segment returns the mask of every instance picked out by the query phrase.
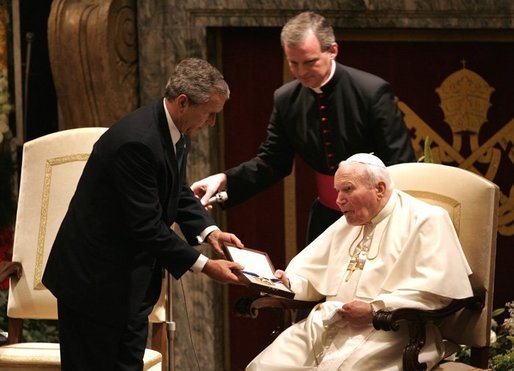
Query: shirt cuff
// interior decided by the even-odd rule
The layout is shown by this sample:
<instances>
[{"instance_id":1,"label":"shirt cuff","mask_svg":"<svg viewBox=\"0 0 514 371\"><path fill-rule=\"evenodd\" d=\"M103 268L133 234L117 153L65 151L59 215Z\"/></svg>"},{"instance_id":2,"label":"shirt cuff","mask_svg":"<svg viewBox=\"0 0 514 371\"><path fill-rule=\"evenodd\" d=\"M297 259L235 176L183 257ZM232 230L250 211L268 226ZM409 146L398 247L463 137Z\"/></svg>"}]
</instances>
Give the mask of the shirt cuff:
<instances>
[{"instance_id":1,"label":"shirt cuff","mask_svg":"<svg viewBox=\"0 0 514 371\"><path fill-rule=\"evenodd\" d=\"M195 273L199 273L202 271L208 260L208 258L202 254L200 254L198 258L195 263L194 263L190 269L192 271Z\"/></svg>"},{"instance_id":2,"label":"shirt cuff","mask_svg":"<svg viewBox=\"0 0 514 371\"><path fill-rule=\"evenodd\" d=\"M376 301L370 302L370 304L372 308L373 313L377 311L385 308L385 305L383 301L382 300L378 300Z\"/></svg>"},{"instance_id":3,"label":"shirt cuff","mask_svg":"<svg viewBox=\"0 0 514 371\"><path fill-rule=\"evenodd\" d=\"M201 235L196 236L198 243L200 244L204 243L207 238L209 234L215 230L221 230L215 225L211 225L203 230L200 234Z\"/></svg>"}]
</instances>

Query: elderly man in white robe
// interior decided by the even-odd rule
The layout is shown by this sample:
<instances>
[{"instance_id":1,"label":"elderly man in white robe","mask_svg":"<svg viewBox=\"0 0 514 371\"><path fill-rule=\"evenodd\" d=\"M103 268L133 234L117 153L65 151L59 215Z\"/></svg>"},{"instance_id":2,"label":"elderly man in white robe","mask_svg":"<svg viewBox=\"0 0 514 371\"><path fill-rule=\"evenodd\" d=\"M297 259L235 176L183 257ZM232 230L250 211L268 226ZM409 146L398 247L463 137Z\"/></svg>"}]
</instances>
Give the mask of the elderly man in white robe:
<instances>
[{"instance_id":1,"label":"elderly man in white robe","mask_svg":"<svg viewBox=\"0 0 514 371\"><path fill-rule=\"evenodd\" d=\"M447 305L452 300L472 296L472 290L468 277L471 273L450 218L445 210L418 200L399 190L395 189L386 167L380 159L371 154L356 154L341 163L335 175L335 187L338 193L337 203L344 215L293 259L285 271L277 270L275 275L295 292L295 299L315 301L326 299L326 301L315 306L306 319L289 327L248 365L247 370L353 370L402 370L402 350L408 340L408 329L401 327L398 332L377 331L372 326L373 312L383 308L413 307L423 309L436 309ZM427 363L429 369L442 359L445 350L438 328L432 324L426 324L427 338L419 359Z\"/></svg>"}]
</instances>

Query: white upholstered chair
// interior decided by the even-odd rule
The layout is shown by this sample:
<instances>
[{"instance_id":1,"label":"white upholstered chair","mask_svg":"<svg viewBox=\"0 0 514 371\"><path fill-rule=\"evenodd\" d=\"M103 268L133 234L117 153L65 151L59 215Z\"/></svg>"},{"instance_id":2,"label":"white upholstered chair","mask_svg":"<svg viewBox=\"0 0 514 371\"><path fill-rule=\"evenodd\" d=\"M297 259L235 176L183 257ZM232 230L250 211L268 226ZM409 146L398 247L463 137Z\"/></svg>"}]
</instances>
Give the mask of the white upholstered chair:
<instances>
[{"instance_id":1,"label":"white upholstered chair","mask_svg":"<svg viewBox=\"0 0 514 371\"><path fill-rule=\"evenodd\" d=\"M387 313L376 313L382 318L376 318L377 326L387 328L394 328L399 320L408 320L411 324L412 337L404 352L404 368L408 370L424 370L423 365L418 364L417 357L424 341L424 333L417 330L424 321L432 320L437 321L447 313L463 307L442 321L441 326L443 337L457 344L471 346L471 366L487 369L490 342L491 320L493 300L496 249L499 198L499 190L498 186L481 176L466 170L451 166L428 163L406 163L390 166L389 170L397 188L429 203L439 205L447 210L452 220L467 259L473 273L470 278L476 299L454 301L452 308L432 313L425 313L417 311L402 311ZM455 362L446 362L439 365L435 370L472 370L469 366Z\"/></svg>"},{"instance_id":2,"label":"white upholstered chair","mask_svg":"<svg viewBox=\"0 0 514 371\"><path fill-rule=\"evenodd\" d=\"M406 163L394 165L388 168L396 187L426 202L440 206L447 210L454 224L465 254L473 273L470 277L475 296L461 300L454 300L449 307L435 311L423 311L405 308L393 311L383 310L377 311L373 320L374 327L380 330L393 331L397 329L401 321L408 321L411 338L403 353L403 370L408 371L425 370L425 365L418 362L418 356L425 340L424 325L428 320L441 324L443 337L455 344L471 346L471 365L451 361L443 362L434 369L435 371L487 369L490 340L492 306L494 283L495 261L499 199L499 187L483 177L466 170L446 165L427 163ZM282 328L291 321L291 310L313 305L310 303L264 296L256 298L242 298L235 309L238 315L255 318L263 308L277 308L285 311L285 321L278 325Z\"/></svg>"},{"instance_id":3,"label":"white upholstered chair","mask_svg":"<svg viewBox=\"0 0 514 371\"><path fill-rule=\"evenodd\" d=\"M0 370L60 370L59 344L49 343L21 343L22 319L57 319L57 311L56 298L40 283L49 252L85 164L93 145L107 128L92 127L66 130L50 134L25 143L23 149L20 185L13 251L13 261L21 263L21 276L12 276L9 291L7 314L9 318L7 345L0 346ZM148 348L145 353L145 370L157 371L162 369L162 357L160 352ZM157 307L149 318L158 324L164 321L162 305Z\"/></svg>"}]
</instances>

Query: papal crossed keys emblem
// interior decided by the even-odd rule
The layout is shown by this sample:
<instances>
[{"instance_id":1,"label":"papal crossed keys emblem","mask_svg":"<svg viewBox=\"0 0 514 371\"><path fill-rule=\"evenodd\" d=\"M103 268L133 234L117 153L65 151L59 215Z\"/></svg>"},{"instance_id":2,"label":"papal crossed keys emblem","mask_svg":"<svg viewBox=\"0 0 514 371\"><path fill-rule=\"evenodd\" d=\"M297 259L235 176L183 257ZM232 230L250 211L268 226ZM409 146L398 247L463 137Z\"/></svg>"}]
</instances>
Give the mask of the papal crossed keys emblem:
<instances>
[{"instance_id":1,"label":"papal crossed keys emblem","mask_svg":"<svg viewBox=\"0 0 514 371\"><path fill-rule=\"evenodd\" d=\"M450 145L427 124L409 107L404 102L399 101L399 107L404 114L407 127L415 134L412 140L414 148L419 148L427 136L432 142L432 153L433 161L437 163L458 164L458 167L469 170L494 182L499 166L500 160L506 156L510 162L514 164L514 119L512 119L491 137L484 142L480 143L479 132L481 127L487 120L487 113L490 107L490 97L494 89L478 74L466 68L464 61L463 68L447 77L436 91L440 98L445 121L451 128L453 137ZM499 223L498 231L501 235L508 236L514 235L514 188L512 181L514 177L508 174L509 188L507 195L500 191ZM465 140L469 141L470 155L466 158L460 153Z\"/></svg>"}]
</instances>

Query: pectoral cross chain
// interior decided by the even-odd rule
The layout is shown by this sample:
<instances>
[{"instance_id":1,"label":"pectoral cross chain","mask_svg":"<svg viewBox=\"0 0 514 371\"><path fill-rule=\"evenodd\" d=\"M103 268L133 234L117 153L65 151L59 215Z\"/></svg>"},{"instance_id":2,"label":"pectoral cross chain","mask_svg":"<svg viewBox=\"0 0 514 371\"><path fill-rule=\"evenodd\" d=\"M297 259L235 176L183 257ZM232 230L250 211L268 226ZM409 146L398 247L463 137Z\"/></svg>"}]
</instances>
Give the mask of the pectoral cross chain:
<instances>
[{"instance_id":1,"label":"pectoral cross chain","mask_svg":"<svg viewBox=\"0 0 514 371\"><path fill-rule=\"evenodd\" d=\"M349 281L354 271L358 269L362 270L367 260L371 258L368 256L371 245L373 233L374 229L372 224L366 224L362 230L363 236L361 240L353 250L351 245L348 251L350 257L350 261L347 268L346 273L346 277L345 282ZM371 259L372 260L376 258L374 255Z\"/></svg>"}]
</instances>

